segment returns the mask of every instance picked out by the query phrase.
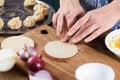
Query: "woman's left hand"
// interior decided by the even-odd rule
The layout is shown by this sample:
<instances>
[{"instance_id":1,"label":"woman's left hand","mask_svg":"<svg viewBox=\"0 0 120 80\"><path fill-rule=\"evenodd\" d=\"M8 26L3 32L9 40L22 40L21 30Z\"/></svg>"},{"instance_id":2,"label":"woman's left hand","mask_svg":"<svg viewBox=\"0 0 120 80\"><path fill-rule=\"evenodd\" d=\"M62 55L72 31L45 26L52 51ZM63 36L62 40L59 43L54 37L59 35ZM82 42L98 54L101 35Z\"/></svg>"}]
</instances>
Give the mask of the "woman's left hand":
<instances>
[{"instance_id":1,"label":"woman's left hand","mask_svg":"<svg viewBox=\"0 0 120 80\"><path fill-rule=\"evenodd\" d=\"M84 16L76 22L68 32L67 34L68 36L72 36L72 38L70 40L71 43L77 43L83 39L84 39L85 42L89 42L91 41L100 35L104 32L108 30L114 26L116 22L120 19L120 12L115 3L113 2L105 6L95 10L90 11Z\"/></svg>"}]
</instances>

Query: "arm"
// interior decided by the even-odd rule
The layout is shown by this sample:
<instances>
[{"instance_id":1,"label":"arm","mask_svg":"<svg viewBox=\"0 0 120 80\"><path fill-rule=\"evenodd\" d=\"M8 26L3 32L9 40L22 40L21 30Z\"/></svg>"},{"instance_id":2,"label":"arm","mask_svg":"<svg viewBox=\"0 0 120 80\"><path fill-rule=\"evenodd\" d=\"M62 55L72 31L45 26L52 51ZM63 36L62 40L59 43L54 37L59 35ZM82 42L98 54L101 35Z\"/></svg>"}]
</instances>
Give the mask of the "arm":
<instances>
[{"instance_id":1,"label":"arm","mask_svg":"<svg viewBox=\"0 0 120 80\"><path fill-rule=\"evenodd\" d=\"M112 28L119 19L120 21L120 5L117 4L120 3L120 0L115 0L113 1L109 4L102 7L101 8L90 11L84 16L76 22L68 32L67 34L68 36L72 36L71 40L69 41L72 43L77 43L82 40L84 39L85 42L89 42L91 41L106 31Z\"/></svg>"}]
</instances>

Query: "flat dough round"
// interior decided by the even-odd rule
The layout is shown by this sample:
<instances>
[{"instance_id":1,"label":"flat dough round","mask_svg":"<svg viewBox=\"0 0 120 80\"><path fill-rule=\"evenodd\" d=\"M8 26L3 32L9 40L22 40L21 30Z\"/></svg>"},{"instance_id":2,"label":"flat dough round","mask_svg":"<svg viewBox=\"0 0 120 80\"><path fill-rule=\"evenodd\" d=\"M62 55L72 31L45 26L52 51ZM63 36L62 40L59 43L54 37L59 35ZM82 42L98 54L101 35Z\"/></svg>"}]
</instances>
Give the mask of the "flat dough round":
<instances>
[{"instance_id":1,"label":"flat dough round","mask_svg":"<svg viewBox=\"0 0 120 80\"><path fill-rule=\"evenodd\" d=\"M22 48L26 47L25 46L29 47L28 46L34 47L34 41L31 39L25 36L11 36L13 37L9 37L2 41L1 46L1 48L8 48L12 49L17 52Z\"/></svg>"},{"instance_id":2,"label":"flat dough round","mask_svg":"<svg viewBox=\"0 0 120 80\"><path fill-rule=\"evenodd\" d=\"M78 47L76 45L68 43L65 43L61 41L51 41L53 42L48 42L45 47L44 49L47 55L48 53L48 55L53 57L56 58L69 58L77 54L78 52Z\"/></svg>"}]
</instances>

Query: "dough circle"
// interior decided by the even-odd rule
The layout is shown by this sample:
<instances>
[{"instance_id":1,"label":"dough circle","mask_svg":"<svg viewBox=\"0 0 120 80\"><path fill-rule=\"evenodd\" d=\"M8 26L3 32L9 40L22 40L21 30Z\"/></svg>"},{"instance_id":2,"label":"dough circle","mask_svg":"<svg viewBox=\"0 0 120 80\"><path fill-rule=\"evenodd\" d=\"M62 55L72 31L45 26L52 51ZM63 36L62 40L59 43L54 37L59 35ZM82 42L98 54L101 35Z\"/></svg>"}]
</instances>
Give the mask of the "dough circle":
<instances>
[{"instance_id":1,"label":"dough circle","mask_svg":"<svg viewBox=\"0 0 120 80\"><path fill-rule=\"evenodd\" d=\"M57 58L69 58L77 54L78 52L78 47L76 45L68 43L65 43L61 41L51 41L53 42L48 42L45 46L44 51L45 49L45 53L52 57Z\"/></svg>"},{"instance_id":2,"label":"dough circle","mask_svg":"<svg viewBox=\"0 0 120 80\"><path fill-rule=\"evenodd\" d=\"M34 41L31 39L25 36L11 36L13 37L9 37L2 41L1 46L1 48L9 48L15 51L16 52L18 52L20 49L26 47L24 46L30 47L28 46L34 47Z\"/></svg>"}]
</instances>

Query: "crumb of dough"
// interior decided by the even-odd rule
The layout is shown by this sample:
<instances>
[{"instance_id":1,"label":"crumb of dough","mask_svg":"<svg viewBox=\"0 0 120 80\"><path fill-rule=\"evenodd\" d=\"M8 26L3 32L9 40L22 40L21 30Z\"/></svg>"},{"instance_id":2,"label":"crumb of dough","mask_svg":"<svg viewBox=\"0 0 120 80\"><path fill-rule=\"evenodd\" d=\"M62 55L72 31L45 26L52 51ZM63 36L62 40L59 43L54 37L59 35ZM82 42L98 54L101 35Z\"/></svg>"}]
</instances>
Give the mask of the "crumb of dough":
<instances>
[{"instance_id":1,"label":"crumb of dough","mask_svg":"<svg viewBox=\"0 0 120 80\"><path fill-rule=\"evenodd\" d=\"M37 3L36 2L35 0L25 0L24 3L25 8L26 7L33 6Z\"/></svg>"},{"instance_id":2,"label":"crumb of dough","mask_svg":"<svg viewBox=\"0 0 120 80\"><path fill-rule=\"evenodd\" d=\"M0 28L1 30L4 25L4 22L0 17Z\"/></svg>"},{"instance_id":3,"label":"crumb of dough","mask_svg":"<svg viewBox=\"0 0 120 80\"><path fill-rule=\"evenodd\" d=\"M11 30L16 30L20 28L22 26L22 22L19 17L15 17L11 19L10 19L7 24L9 28L13 29Z\"/></svg>"},{"instance_id":4,"label":"crumb of dough","mask_svg":"<svg viewBox=\"0 0 120 80\"><path fill-rule=\"evenodd\" d=\"M28 16L23 22L23 24L24 26L29 28L30 27L31 27L35 26L36 22L34 18L32 17L34 16Z\"/></svg>"},{"instance_id":5,"label":"crumb of dough","mask_svg":"<svg viewBox=\"0 0 120 80\"><path fill-rule=\"evenodd\" d=\"M41 4L36 4L33 8L34 12L35 11L42 8L47 8L45 5Z\"/></svg>"}]
</instances>

